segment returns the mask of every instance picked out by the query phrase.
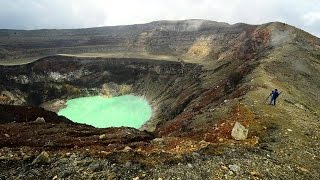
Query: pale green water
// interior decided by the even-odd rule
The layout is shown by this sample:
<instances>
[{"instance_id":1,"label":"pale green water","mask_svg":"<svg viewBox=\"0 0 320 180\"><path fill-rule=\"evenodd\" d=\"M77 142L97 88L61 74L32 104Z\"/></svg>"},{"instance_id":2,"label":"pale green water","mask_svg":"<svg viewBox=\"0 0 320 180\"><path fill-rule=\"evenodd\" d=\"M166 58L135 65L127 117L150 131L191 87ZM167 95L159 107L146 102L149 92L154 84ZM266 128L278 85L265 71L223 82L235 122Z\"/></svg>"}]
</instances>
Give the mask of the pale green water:
<instances>
[{"instance_id":1,"label":"pale green water","mask_svg":"<svg viewBox=\"0 0 320 180\"><path fill-rule=\"evenodd\" d=\"M100 96L85 97L73 99L67 101L67 107L59 111L58 114L66 117L75 122L88 124L98 128L113 127L119 127L123 126L130 127L139 128L148 120L149 120L152 114L152 110L150 106L147 101L140 97L129 95L115 97L111 98L107 98Z\"/></svg>"}]
</instances>

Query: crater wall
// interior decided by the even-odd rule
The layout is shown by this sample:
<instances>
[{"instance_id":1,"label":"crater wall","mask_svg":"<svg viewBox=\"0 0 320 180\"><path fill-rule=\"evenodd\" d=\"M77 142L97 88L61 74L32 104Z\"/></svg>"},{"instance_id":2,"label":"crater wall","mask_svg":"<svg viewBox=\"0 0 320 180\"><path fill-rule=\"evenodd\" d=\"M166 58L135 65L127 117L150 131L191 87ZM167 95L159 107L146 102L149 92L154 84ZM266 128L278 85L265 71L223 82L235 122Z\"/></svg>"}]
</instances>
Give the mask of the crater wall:
<instances>
[{"instance_id":1,"label":"crater wall","mask_svg":"<svg viewBox=\"0 0 320 180\"><path fill-rule=\"evenodd\" d=\"M77 97L96 95L111 96L117 96L127 94L132 94L146 98L153 108L153 115L151 120L144 128L149 130L153 130L158 122L174 118L184 107L191 100L187 98L184 103L178 104L174 103L181 95L191 87L197 87L199 82L198 77L202 69L201 66L193 64L159 60L137 59L96 58L83 58L63 56L51 56L26 65L14 66L1 66L0 71L5 75L0 78L1 84L6 85L1 87L2 95L2 103L38 106L42 106L49 110L56 111L61 108L66 100Z\"/></svg>"}]
</instances>

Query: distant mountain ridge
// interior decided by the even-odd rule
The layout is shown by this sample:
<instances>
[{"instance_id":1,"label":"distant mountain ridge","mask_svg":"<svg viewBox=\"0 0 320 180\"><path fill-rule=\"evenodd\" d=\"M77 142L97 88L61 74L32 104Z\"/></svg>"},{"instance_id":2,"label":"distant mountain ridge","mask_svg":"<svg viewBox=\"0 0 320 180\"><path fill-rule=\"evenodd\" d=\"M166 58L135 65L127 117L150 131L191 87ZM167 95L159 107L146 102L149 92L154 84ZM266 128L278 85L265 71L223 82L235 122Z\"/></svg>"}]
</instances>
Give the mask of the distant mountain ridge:
<instances>
[{"instance_id":1,"label":"distant mountain ridge","mask_svg":"<svg viewBox=\"0 0 320 180\"><path fill-rule=\"evenodd\" d=\"M50 55L59 54L97 53L120 53L125 52L144 53L154 55L163 54L175 56L183 56L198 38L211 38L211 36L219 36L219 34L234 34L238 35L247 29L253 26L241 24L230 25L226 23L222 23L204 20L186 20L182 21L157 21L145 24L141 24L124 26L115 26L80 29L72 29L52 30L48 29L38 30L0 30L0 62L18 61L28 59L33 60Z\"/></svg>"}]
</instances>

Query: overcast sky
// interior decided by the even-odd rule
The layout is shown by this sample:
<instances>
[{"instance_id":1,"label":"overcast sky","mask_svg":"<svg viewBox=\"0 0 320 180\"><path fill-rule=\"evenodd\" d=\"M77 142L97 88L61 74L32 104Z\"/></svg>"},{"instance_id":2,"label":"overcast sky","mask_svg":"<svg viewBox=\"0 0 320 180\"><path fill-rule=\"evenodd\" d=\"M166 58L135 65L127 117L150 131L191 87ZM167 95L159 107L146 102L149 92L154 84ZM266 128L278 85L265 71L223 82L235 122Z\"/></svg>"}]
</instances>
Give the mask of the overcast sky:
<instances>
[{"instance_id":1,"label":"overcast sky","mask_svg":"<svg viewBox=\"0 0 320 180\"><path fill-rule=\"evenodd\" d=\"M242 22L252 24L259 24L274 21L279 21L284 22L302 29L320 37L320 0L0 0L0 29L30 29L53 28L78 28L102 26L144 23L157 20L204 19L232 23Z\"/></svg>"}]
</instances>

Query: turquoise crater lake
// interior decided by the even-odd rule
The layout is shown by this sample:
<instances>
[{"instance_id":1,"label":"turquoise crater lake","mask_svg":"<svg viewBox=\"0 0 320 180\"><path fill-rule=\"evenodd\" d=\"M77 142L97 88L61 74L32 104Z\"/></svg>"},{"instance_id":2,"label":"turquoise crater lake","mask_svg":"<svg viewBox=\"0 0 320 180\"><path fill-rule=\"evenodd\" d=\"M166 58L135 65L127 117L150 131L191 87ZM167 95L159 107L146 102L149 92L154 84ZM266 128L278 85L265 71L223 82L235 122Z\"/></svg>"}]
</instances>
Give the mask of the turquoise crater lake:
<instances>
[{"instance_id":1,"label":"turquoise crater lake","mask_svg":"<svg viewBox=\"0 0 320 180\"><path fill-rule=\"evenodd\" d=\"M127 95L109 98L101 96L84 97L68 100L66 104L67 106L59 111L58 114L66 117L74 122L87 124L98 128L115 127L119 127L123 126L130 127L139 128L147 121L151 118L152 112L151 107L146 100L137 96Z\"/></svg>"}]
</instances>

